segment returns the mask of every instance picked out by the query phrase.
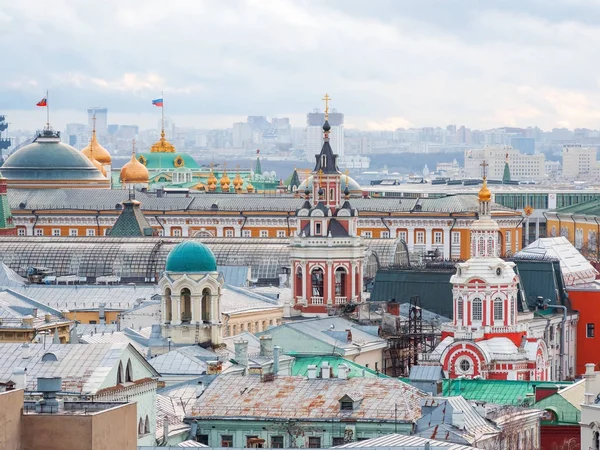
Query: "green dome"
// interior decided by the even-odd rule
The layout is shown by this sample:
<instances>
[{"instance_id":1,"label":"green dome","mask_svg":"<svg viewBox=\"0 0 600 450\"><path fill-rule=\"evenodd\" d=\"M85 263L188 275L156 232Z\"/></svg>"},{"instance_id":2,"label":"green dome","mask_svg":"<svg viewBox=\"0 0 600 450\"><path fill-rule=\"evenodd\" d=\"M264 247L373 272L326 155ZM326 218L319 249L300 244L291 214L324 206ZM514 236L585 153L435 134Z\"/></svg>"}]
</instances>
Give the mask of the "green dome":
<instances>
[{"instance_id":1,"label":"green dome","mask_svg":"<svg viewBox=\"0 0 600 450\"><path fill-rule=\"evenodd\" d=\"M57 138L48 138L38 137L34 142L18 150L7 158L2 168L3 175L10 180L106 180L99 170L92 164L86 156L72 147L62 142Z\"/></svg>"},{"instance_id":2,"label":"green dome","mask_svg":"<svg viewBox=\"0 0 600 450\"><path fill-rule=\"evenodd\" d=\"M216 259L212 251L205 245L196 241L189 240L181 243L174 247L168 255L166 263L166 271L173 272L215 272L217 269Z\"/></svg>"}]
</instances>

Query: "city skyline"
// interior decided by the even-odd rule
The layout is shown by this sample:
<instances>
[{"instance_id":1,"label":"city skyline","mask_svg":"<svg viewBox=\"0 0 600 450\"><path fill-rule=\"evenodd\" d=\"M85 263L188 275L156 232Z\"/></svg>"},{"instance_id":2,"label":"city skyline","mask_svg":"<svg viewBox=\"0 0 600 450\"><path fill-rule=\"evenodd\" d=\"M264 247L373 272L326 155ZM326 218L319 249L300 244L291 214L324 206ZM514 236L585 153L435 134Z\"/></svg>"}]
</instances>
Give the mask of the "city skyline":
<instances>
[{"instance_id":1,"label":"city skyline","mask_svg":"<svg viewBox=\"0 0 600 450\"><path fill-rule=\"evenodd\" d=\"M163 90L168 114L181 126L226 127L250 114L264 114L274 117L301 117L319 106L324 91L333 97L332 106L347 115L346 126L369 130L456 123L484 130L501 126L578 127L597 128L600 121L596 52L600 35L600 5L577 0L509 2L492 6L464 0L449 5L438 2L342 1L267 2L238 1L224 5L218 1L182 2L165 7L163 2L149 1L141 7L132 3L104 2L59 4L50 10L37 0L25 4L7 3L0 14L4 41L4 58L11 61L0 79L1 112L10 116L14 127L33 128L38 121L34 106L46 89L51 91L50 105L58 127L68 122L66 110L81 110L102 102L121 123L154 123L150 101Z\"/></svg>"}]
</instances>

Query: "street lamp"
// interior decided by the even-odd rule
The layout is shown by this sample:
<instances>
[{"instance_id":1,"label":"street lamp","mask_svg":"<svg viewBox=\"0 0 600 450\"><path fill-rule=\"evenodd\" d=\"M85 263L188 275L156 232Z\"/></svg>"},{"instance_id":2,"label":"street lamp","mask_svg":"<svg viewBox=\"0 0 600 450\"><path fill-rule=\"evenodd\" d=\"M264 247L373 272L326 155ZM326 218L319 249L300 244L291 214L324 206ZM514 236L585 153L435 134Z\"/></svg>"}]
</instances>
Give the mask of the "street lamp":
<instances>
[{"instance_id":1,"label":"street lamp","mask_svg":"<svg viewBox=\"0 0 600 450\"><path fill-rule=\"evenodd\" d=\"M172 340L171 336L168 336L167 338L168 342L168 347L170 353L171 347L171 340Z\"/></svg>"}]
</instances>

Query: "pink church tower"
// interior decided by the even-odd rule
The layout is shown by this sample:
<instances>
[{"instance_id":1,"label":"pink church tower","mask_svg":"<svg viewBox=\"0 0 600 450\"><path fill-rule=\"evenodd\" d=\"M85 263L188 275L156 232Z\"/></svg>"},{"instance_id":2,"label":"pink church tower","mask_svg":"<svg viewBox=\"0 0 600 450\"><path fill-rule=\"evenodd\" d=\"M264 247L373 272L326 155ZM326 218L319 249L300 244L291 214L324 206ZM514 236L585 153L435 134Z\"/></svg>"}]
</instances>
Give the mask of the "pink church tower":
<instances>
[{"instance_id":1,"label":"pink church tower","mask_svg":"<svg viewBox=\"0 0 600 450\"><path fill-rule=\"evenodd\" d=\"M341 175L337 163L337 155L333 153L329 140L330 127L328 117L330 97L326 94L325 121L323 127L324 136L322 149L316 157L315 169L312 171L313 197L311 202L309 190L305 191L306 200L304 204L296 213L298 226L296 232L290 243L290 252L293 282L293 291L294 309L298 314L313 315L326 314L332 309L362 302L363 281L363 270L366 248L361 237L357 235L358 211L350 204L350 193L347 186L342 199L341 184Z\"/></svg>"}]
</instances>

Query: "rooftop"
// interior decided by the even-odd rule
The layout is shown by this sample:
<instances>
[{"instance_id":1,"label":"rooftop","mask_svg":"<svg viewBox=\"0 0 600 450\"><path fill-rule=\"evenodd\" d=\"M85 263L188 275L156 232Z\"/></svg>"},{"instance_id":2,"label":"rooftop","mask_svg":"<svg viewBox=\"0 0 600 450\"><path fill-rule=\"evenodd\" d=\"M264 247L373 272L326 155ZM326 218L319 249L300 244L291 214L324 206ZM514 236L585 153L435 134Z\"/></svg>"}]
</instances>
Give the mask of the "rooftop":
<instances>
[{"instance_id":1,"label":"rooftop","mask_svg":"<svg viewBox=\"0 0 600 450\"><path fill-rule=\"evenodd\" d=\"M238 417L252 417L272 420L293 418L309 418L313 420L352 419L359 420L371 420L413 422L421 416L420 400L429 396L421 391L396 379L386 378L314 379L307 379L303 377L283 376L275 377L273 381L263 383L260 376L246 376L222 374L216 378L204 392L200 401L196 401L192 408L192 416L210 418L227 417L231 419ZM355 403L359 403L353 411L341 411L339 401L345 396L349 396Z\"/></svg>"},{"instance_id":2,"label":"rooftop","mask_svg":"<svg viewBox=\"0 0 600 450\"><path fill-rule=\"evenodd\" d=\"M353 442L332 448L354 448L374 450L394 449L403 450L424 450L430 447L443 448L449 450L465 450L472 449L475 447L461 445L417 436L410 436L398 434L391 434L376 438Z\"/></svg>"},{"instance_id":3,"label":"rooftop","mask_svg":"<svg viewBox=\"0 0 600 450\"><path fill-rule=\"evenodd\" d=\"M71 321L63 317L59 311L33 299L13 291L4 289L0 291L0 328L30 328L37 329L47 327L55 327L60 324L67 325L71 323ZM32 320L30 325L27 319Z\"/></svg>"},{"instance_id":4,"label":"rooftop","mask_svg":"<svg viewBox=\"0 0 600 450\"><path fill-rule=\"evenodd\" d=\"M388 378L388 376L376 371L341 357L331 356L296 356L291 352L287 354L296 358L292 367L292 376L308 376L308 366L314 365L321 369L323 363L327 363L332 368L334 378L338 376L338 367L340 364L344 364L351 369L347 375L350 378L358 377L377 378Z\"/></svg>"}]
</instances>

